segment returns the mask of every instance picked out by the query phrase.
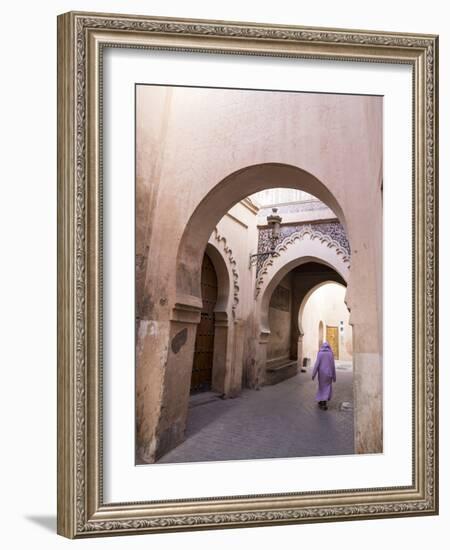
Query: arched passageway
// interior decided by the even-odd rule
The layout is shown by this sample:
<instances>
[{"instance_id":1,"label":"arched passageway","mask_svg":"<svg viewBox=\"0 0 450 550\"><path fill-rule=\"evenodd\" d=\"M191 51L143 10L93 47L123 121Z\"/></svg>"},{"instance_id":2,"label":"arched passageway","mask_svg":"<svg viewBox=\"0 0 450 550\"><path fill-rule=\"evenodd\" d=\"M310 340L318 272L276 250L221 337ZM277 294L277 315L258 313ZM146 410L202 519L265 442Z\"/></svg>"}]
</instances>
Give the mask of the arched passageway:
<instances>
[{"instance_id":1,"label":"arched passageway","mask_svg":"<svg viewBox=\"0 0 450 550\"><path fill-rule=\"evenodd\" d=\"M239 393L244 382L247 387L255 388L274 383L296 374L302 361L301 338L291 312L288 322L288 338L284 333L283 338L289 365L279 364L278 357L267 355L270 334L269 321L269 306L275 291L284 277L292 271L292 277L305 280L297 284L292 299L292 309L298 311L304 291L304 281L312 281L305 274L312 263L316 271L314 281L323 280L324 272L333 272L331 279L343 281L348 279L350 258L347 250L331 237L307 225L279 243L275 255L269 257L260 270L255 282L253 320L242 329L242 321L230 307L232 281L229 265L226 269L226 256L230 261L230 248L217 237L218 215L223 217L231 199L221 201L208 195L194 212L185 230L177 252L175 301L171 315L169 341L174 341L184 333L187 352L184 360L178 355L173 362L184 372L175 385L178 401L178 407L168 406L164 409L164 415L175 413L176 417L171 419L169 426L179 425L175 434L161 448L161 453L182 440L187 419L188 393L180 388L181 380L191 379L191 391L210 389L229 397ZM310 174L291 166L269 164L249 168L231 176L217 186L217 194L221 195L226 190L238 199L242 198L244 189L255 192L266 187L277 178L284 178L283 183L290 187L317 191L340 212L341 220L345 222L341 208L328 190ZM217 273L216 305L210 312L207 308L209 301L205 286L205 257ZM206 237L206 255L200 253ZM222 242L222 255L217 245ZM209 374L203 380L201 372ZM185 395L184 400L180 402L180 394ZM203 343L209 343L208 349L203 347Z\"/></svg>"},{"instance_id":2,"label":"arched passageway","mask_svg":"<svg viewBox=\"0 0 450 550\"><path fill-rule=\"evenodd\" d=\"M346 221L342 208L330 189L313 175L299 167L278 163L266 163L246 167L231 174L217 184L203 199L192 214L185 228L177 250L174 269L165 282L166 286L174 283L173 299L163 306L169 316L167 328L169 345L166 366L161 383L167 388L163 394L163 404L155 428L159 431L163 430L165 435L159 437L157 446L162 454L183 439L187 415L189 391L180 387L191 377L197 329L203 305L201 287L201 269L204 252L219 222L233 206L249 195L274 186L298 189L313 194L329 207L331 216L337 216L345 229ZM225 344L226 352L222 357L223 368L219 369L221 381L214 385L214 373L212 385L225 395L232 396L240 392L243 382L250 387L258 387L264 384L266 363L266 342L259 337L259 306L256 302L253 316L245 320L234 314L232 331L230 326L231 318L227 310ZM329 238L307 229L301 235L304 256L301 262L306 262L308 258L323 255L325 264L330 258L332 266L345 253ZM268 296L263 296L262 316L267 324ZM297 253L293 255L293 264L286 271L298 264ZM178 342L182 342L183 356L179 352ZM219 354L214 353L214 359L220 362ZM288 256L294 253L290 246ZM346 272L350 262L347 257ZM173 342L177 343L174 350Z\"/></svg>"},{"instance_id":3,"label":"arched passageway","mask_svg":"<svg viewBox=\"0 0 450 550\"><path fill-rule=\"evenodd\" d=\"M233 346L234 326L233 319L236 314L237 303L235 290L238 284L239 276L230 252L220 235L215 231L208 242L203 258L201 279L202 301L202 310L196 332L190 391L195 392L211 390L224 395L230 395L230 386L233 381Z\"/></svg>"}]
</instances>

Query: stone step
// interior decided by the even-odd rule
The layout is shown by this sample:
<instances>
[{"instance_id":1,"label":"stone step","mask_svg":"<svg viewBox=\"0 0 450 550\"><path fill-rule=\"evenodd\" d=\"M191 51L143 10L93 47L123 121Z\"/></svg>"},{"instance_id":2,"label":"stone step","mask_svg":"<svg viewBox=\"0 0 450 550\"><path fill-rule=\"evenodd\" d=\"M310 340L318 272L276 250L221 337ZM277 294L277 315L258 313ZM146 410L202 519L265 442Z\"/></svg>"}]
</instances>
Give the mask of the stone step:
<instances>
[{"instance_id":1,"label":"stone step","mask_svg":"<svg viewBox=\"0 0 450 550\"><path fill-rule=\"evenodd\" d=\"M204 391L206 392L201 392L190 395L189 404L189 408L192 408L206 404L216 401L220 399L221 395L215 392L211 391Z\"/></svg>"},{"instance_id":2,"label":"stone step","mask_svg":"<svg viewBox=\"0 0 450 550\"><path fill-rule=\"evenodd\" d=\"M287 379L297 375L298 371L297 360L284 359L279 361L273 361L266 365L265 378L265 385L272 385L277 384Z\"/></svg>"},{"instance_id":3,"label":"stone step","mask_svg":"<svg viewBox=\"0 0 450 550\"><path fill-rule=\"evenodd\" d=\"M281 362L272 364L265 369L269 372L277 372L291 367L295 365L296 366L298 361L294 360L284 360Z\"/></svg>"}]
</instances>

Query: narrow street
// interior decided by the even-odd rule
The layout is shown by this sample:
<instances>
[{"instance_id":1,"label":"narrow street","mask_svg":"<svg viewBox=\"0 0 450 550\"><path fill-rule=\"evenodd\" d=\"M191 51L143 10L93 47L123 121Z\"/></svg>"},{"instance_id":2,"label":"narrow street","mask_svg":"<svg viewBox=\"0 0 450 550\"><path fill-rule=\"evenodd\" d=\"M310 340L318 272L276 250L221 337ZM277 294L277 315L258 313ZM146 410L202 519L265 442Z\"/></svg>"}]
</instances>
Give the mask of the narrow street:
<instances>
[{"instance_id":1,"label":"narrow street","mask_svg":"<svg viewBox=\"0 0 450 550\"><path fill-rule=\"evenodd\" d=\"M238 398L223 400L210 391L192 396L189 408L186 437L184 442L161 458L157 463L173 463L268 458L353 454L354 450L353 431L353 406L352 383L353 375L351 363L336 361L337 383L333 385L333 396L327 411L320 410L314 398L318 382L311 380L312 369L308 367L307 371L273 386L267 386L258 391L245 389Z\"/></svg>"}]
</instances>

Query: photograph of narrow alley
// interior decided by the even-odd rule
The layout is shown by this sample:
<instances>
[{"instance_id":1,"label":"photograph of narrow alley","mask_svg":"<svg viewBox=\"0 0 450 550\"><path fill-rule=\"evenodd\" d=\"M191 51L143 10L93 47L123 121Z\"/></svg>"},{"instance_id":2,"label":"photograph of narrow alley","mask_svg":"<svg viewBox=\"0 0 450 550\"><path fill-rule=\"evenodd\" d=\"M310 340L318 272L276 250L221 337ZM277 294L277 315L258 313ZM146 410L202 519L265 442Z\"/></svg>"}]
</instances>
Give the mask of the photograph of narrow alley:
<instances>
[{"instance_id":1,"label":"photograph of narrow alley","mask_svg":"<svg viewBox=\"0 0 450 550\"><path fill-rule=\"evenodd\" d=\"M152 85L136 85L136 460L137 465L378 453L383 452L382 379L382 97L374 96Z\"/></svg>"}]
</instances>

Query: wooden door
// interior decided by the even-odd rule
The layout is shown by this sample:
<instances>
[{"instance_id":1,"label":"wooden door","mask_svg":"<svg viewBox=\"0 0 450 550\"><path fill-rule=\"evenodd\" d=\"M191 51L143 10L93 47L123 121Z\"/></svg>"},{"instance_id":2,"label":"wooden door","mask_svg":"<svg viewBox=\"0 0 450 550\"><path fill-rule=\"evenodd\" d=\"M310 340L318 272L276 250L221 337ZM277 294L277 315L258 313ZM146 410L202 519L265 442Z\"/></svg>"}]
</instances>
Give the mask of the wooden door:
<instances>
[{"instance_id":1,"label":"wooden door","mask_svg":"<svg viewBox=\"0 0 450 550\"><path fill-rule=\"evenodd\" d=\"M217 276L213 265L209 257L205 254L203 258L201 280L201 287L203 306L201 314L201 319L197 329L194 352L194 357L191 384L191 392L208 391L211 387L213 362L215 321L214 310L217 299Z\"/></svg>"},{"instance_id":2,"label":"wooden door","mask_svg":"<svg viewBox=\"0 0 450 550\"><path fill-rule=\"evenodd\" d=\"M335 360L339 358L339 336L338 327L332 326L328 326L327 324L326 331L326 339L332 349L334 356Z\"/></svg>"}]
</instances>

